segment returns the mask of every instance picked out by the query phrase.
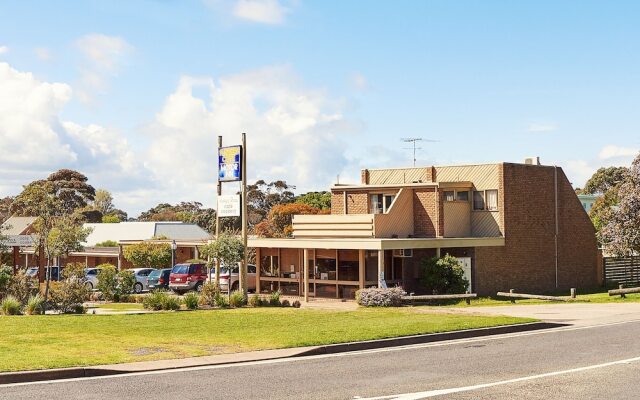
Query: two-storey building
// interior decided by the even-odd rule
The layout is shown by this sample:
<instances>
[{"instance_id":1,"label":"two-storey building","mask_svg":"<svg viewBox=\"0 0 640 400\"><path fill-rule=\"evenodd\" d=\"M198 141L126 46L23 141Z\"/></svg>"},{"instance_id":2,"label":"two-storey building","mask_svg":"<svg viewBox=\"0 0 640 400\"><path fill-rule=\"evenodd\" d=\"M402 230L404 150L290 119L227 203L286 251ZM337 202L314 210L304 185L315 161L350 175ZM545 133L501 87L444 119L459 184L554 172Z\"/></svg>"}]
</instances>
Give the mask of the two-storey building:
<instances>
[{"instance_id":1,"label":"two-storey building","mask_svg":"<svg viewBox=\"0 0 640 400\"><path fill-rule=\"evenodd\" d=\"M332 186L332 209L330 215L296 215L293 220L293 238L285 239L258 238L249 240L249 246L256 249L258 291L265 293L277 289L292 295L340 298L353 298L355 291L364 287L401 285L408 291L420 292L420 262L427 257L450 254L460 259L473 292L486 295L511 288L528 292L543 292L572 287L583 288L597 286L597 245L593 226L561 168L534 164L497 163L493 164L415 168L362 170L360 184Z\"/></svg>"}]
</instances>

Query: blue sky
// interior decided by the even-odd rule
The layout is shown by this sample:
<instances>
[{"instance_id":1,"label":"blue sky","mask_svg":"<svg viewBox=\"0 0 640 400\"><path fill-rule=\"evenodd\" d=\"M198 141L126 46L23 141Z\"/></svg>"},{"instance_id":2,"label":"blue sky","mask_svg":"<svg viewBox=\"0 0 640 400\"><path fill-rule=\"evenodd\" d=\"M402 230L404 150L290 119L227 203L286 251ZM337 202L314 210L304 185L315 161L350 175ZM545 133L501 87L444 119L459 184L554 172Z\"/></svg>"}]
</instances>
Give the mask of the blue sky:
<instances>
[{"instance_id":1,"label":"blue sky","mask_svg":"<svg viewBox=\"0 0 640 400\"><path fill-rule=\"evenodd\" d=\"M411 154L401 137L420 137L438 142L423 142L417 156L419 165L516 161L539 155L543 163L562 165L573 184L579 187L599 166L628 164L640 148L640 50L640 2L545 1L525 2L489 1L396 1L392 2L276 0L198 1L113 1L1 1L0 11L0 196L18 194L20 185L63 166L86 172L93 184L113 191L118 205L134 215L158 203L195 199L213 207L215 182L214 145L220 133L228 144L237 141L241 131L248 131L250 178L285 179L303 191L327 189L339 174L341 182L356 180L362 167L410 166Z\"/></svg>"}]
</instances>

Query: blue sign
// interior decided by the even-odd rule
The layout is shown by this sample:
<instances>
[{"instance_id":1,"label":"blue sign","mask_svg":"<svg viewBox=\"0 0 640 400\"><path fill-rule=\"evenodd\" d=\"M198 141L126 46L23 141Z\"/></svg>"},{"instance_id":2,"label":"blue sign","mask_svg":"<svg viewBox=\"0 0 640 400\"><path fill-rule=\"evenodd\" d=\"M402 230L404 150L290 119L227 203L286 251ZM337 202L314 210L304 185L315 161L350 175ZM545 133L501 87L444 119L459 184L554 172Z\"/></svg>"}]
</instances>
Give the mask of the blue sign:
<instances>
[{"instance_id":1,"label":"blue sign","mask_svg":"<svg viewBox=\"0 0 640 400\"><path fill-rule=\"evenodd\" d=\"M242 146L232 146L219 148L218 160L219 174L218 178L220 182L225 182L238 181L242 180L242 165L241 161L242 153Z\"/></svg>"}]
</instances>

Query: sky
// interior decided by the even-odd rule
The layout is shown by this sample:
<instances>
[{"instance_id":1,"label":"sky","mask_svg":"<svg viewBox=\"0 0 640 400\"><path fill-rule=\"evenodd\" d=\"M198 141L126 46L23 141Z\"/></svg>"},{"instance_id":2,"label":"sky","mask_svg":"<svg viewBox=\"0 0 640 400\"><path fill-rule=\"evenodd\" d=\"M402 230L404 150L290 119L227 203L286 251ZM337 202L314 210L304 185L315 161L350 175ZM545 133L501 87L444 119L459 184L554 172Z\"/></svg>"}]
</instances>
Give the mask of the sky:
<instances>
[{"instance_id":1,"label":"sky","mask_svg":"<svg viewBox=\"0 0 640 400\"><path fill-rule=\"evenodd\" d=\"M327 190L333 183L358 182L361 168L405 167L413 164L412 149L402 138L421 138L416 155L418 166L524 161L527 156L539 156L543 164L561 166L575 187L581 187L599 166L629 165L640 148L640 1L420 1L236 0L36 1L0 0L0 197L19 193L23 185L61 168L75 169L88 176L90 185L112 191L116 206L134 216L162 202L196 201L215 208L217 135L221 135L225 145L239 144L241 131L247 133L248 180L285 180L299 192ZM224 193L236 192L238 184L224 184Z\"/></svg>"}]
</instances>

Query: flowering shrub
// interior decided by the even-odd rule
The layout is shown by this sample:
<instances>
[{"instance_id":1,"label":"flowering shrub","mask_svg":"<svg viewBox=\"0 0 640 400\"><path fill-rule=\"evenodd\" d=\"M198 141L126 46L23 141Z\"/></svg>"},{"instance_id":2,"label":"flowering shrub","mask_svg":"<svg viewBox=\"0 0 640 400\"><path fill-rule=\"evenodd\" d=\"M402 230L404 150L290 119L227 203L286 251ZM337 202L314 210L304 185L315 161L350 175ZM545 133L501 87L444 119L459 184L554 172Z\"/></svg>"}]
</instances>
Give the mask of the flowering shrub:
<instances>
[{"instance_id":1,"label":"flowering shrub","mask_svg":"<svg viewBox=\"0 0 640 400\"><path fill-rule=\"evenodd\" d=\"M407 293L400 287L395 287L393 288L371 288L358 290L356 293L356 300L359 305L366 307L397 307L402 305L402 297Z\"/></svg>"}]
</instances>

